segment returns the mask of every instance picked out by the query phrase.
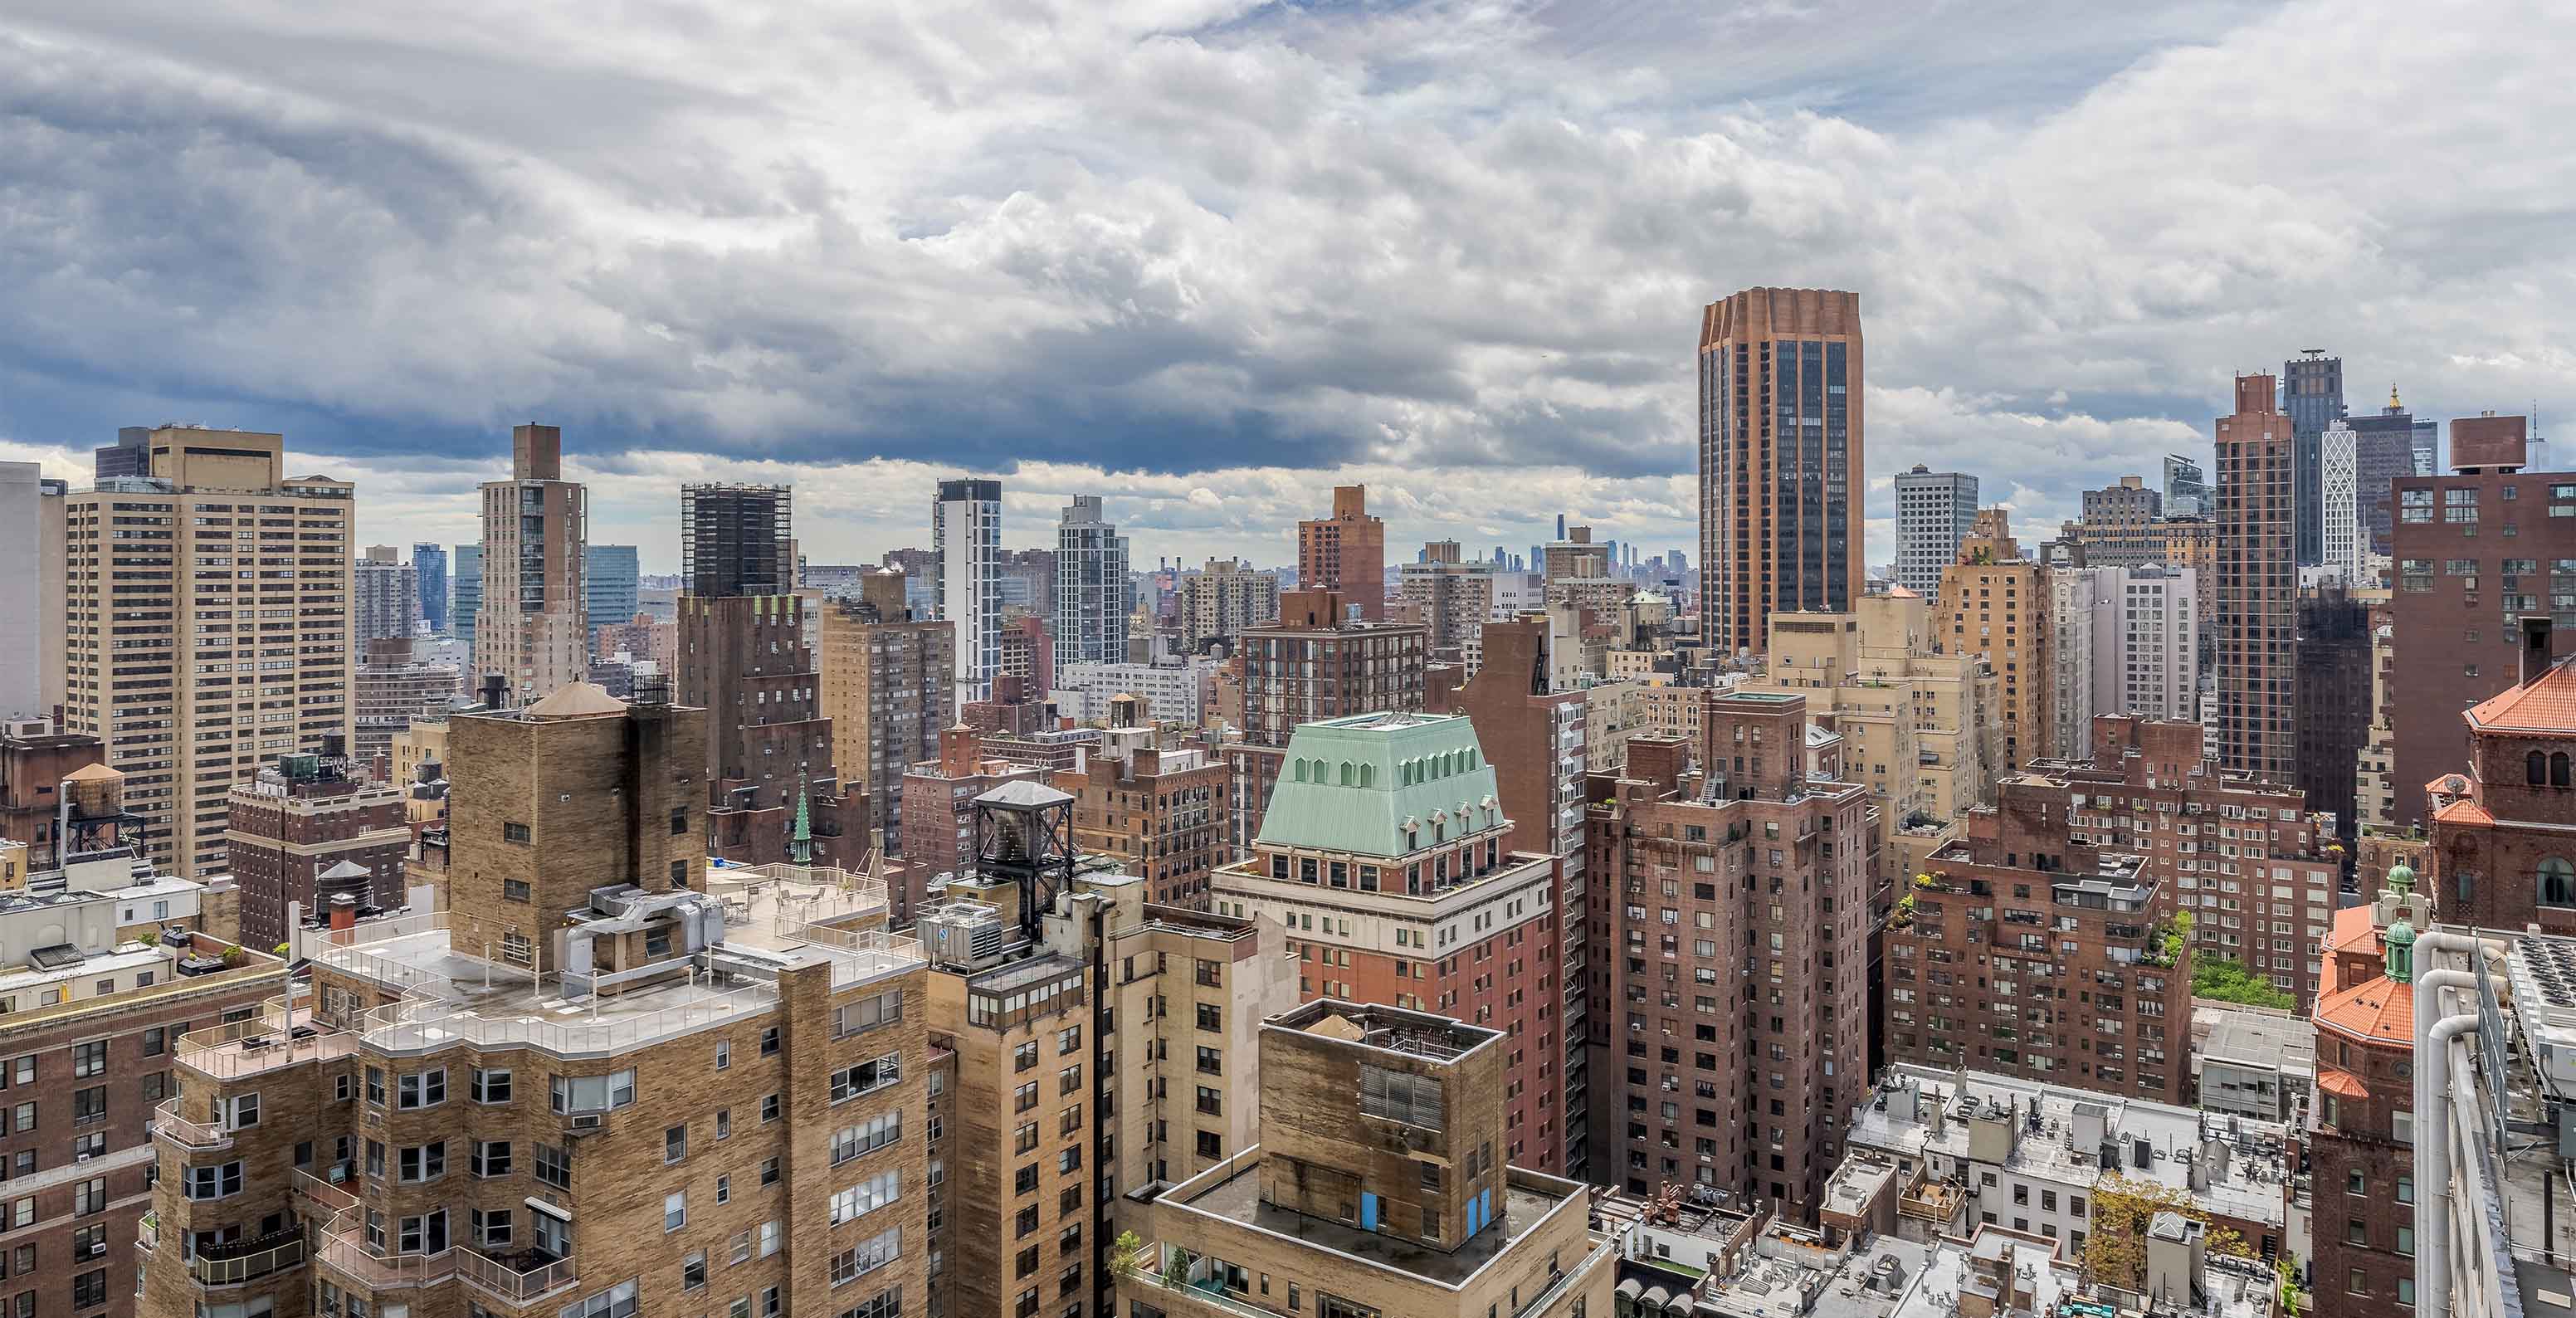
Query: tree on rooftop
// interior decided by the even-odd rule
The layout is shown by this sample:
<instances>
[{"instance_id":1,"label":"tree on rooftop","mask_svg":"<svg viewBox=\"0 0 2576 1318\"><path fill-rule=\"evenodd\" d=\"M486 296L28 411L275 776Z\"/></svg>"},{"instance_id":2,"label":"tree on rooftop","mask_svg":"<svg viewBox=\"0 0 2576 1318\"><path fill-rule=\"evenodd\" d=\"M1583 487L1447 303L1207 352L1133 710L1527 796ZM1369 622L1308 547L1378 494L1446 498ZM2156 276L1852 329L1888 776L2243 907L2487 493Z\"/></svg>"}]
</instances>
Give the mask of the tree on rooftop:
<instances>
[{"instance_id":1,"label":"tree on rooftop","mask_svg":"<svg viewBox=\"0 0 2576 1318\"><path fill-rule=\"evenodd\" d=\"M2134 1179L2116 1171L2102 1176L2093 1189L2088 1234L2081 1259L2087 1280L2106 1283L2134 1291L2141 1290L2146 1282L2147 1234L2157 1213L2171 1211L2203 1224L2205 1251L2251 1258L2255 1253L2237 1230L2215 1223L2210 1213L2196 1203L2188 1190L2152 1180Z\"/></svg>"},{"instance_id":2,"label":"tree on rooftop","mask_svg":"<svg viewBox=\"0 0 2576 1318\"><path fill-rule=\"evenodd\" d=\"M2195 956L2193 963L2193 993L2194 997L2260 1007L2290 1009L2296 1006L2295 997L2279 989L2266 978L2256 975L2241 962L2228 958Z\"/></svg>"}]
</instances>

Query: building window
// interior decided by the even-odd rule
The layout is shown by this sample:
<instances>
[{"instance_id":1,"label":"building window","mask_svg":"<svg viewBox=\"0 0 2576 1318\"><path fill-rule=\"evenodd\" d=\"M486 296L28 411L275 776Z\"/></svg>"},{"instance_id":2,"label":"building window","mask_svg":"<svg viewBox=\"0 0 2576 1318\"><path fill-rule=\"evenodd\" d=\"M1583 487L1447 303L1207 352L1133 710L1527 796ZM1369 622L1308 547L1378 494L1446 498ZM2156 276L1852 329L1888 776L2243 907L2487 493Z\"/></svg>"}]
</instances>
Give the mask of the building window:
<instances>
[{"instance_id":1,"label":"building window","mask_svg":"<svg viewBox=\"0 0 2576 1318\"><path fill-rule=\"evenodd\" d=\"M2537 900L2540 905L2560 907L2576 906L2576 865L2562 857L2544 857L2537 865Z\"/></svg>"},{"instance_id":2,"label":"building window","mask_svg":"<svg viewBox=\"0 0 2576 1318\"><path fill-rule=\"evenodd\" d=\"M398 1078L398 1108L413 1109L435 1106L444 1102L446 1095L444 1067L403 1075Z\"/></svg>"}]
</instances>

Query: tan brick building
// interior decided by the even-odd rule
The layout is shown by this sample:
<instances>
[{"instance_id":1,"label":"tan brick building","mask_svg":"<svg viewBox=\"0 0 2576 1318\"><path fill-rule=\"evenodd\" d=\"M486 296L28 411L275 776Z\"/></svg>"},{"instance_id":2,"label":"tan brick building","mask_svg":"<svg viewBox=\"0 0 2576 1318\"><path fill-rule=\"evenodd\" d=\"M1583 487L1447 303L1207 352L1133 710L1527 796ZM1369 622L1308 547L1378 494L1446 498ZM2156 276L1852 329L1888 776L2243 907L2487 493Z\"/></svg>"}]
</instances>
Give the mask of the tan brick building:
<instances>
[{"instance_id":1,"label":"tan brick building","mask_svg":"<svg viewBox=\"0 0 2576 1318\"><path fill-rule=\"evenodd\" d=\"M483 483L481 555L484 582L475 623L471 686L480 691L482 675L500 674L510 703L529 704L584 676L589 652L584 573L587 521L586 487L562 478L560 427L527 423L513 428L513 478Z\"/></svg>"},{"instance_id":2,"label":"tan brick building","mask_svg":"<svg viewBox=\"0 0 2576 1318\"><path fill-rule=\"evenodd\" d=\"M1985 656L1999 680L1998 720L2003 728L1998 773L2053 753L2055 738L2048 569L2023 559L2002 508L1987 508L1978 512L1974 530L1961 546L1959 561L1943 573L1940 597L1933 616L1933 642L1944 654Z\"/></svg>"},{"instance_id":3,"label":"tan brick building","mask_svg":"<svg viewBox=\"0 0 2576 1318\"><path fill-rule=\"evenodd\" d=\"M1211 875L1221 857L1219 841L1230 813L1231 774L1224 761L1202 746L1163 745L1156 728L1136 726L1133 706L1113 715L1104 746L1093 751L1079 768L1053 772L1050 782L1075 797L1075 836L1082 851L1111 859L1149 885L1150 899L1158 904L1207 907Z\"/></svg>"},{"instance_id":4,"label":"tan brick building","mask_svg":"<svg viewBox=\"0 0 2576 1318\"><path fill-rule=\"evenodd\" d=\"M869 823L884 848L902 849L902 781L912 764L939 760L941 732L954 710L954 623L915 619L903 603L903 575L891 573L864 573L859 599L824 599L817 608L816 659L821 696L819 713L831 721L834 761L867 798Z\"/></svg>"}]
</instances>

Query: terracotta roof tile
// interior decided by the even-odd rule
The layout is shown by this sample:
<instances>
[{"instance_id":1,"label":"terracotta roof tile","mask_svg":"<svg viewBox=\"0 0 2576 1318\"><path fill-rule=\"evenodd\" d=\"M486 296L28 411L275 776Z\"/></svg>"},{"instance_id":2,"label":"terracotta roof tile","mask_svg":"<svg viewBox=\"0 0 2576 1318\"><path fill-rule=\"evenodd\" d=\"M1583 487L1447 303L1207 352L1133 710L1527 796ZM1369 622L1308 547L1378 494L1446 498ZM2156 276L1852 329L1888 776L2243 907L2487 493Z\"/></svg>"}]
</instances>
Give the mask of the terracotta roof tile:
<instances>
[{"instance_id":1,"label":"terracotta roof tile","mask_svg":"<svg viewBox=\"0 0 2576 1318\"><path fill-rule=\"evenodd\" d=\"M2362 1041L2411 1044L2413 1036L2412 984L2378 976L2319 1000L2315 1015L2316 1021Z\"/></svg>"},{"instance_id":2,"label":"terracotta roof tile","mask_svg":"<svg viewBox=\"0 0 2576 1318\"><path fill-rule=\"evenodd\" d=\"M2356 1076L2338 1069L2319 1067L2316 1083L2320 1089L2346 1099L2359 1100L2369 1098L2369 1090Z\"/></svg>"},{"instance_id":3,"label":"terracotta roof tile","mask_svg":"<svg viewBox=\"0 0 2576 1318\"><path fill-rule=\"evenodd\" d=\"M2560 661L2536 680L2510 688L2472 707L2464 716L2472 726L2484 730L2503 730L2552 733L2576 732L2576 667Z\"/></svg>"},{"instance_id":4,"label":"terracotta roof tile","mask_svg":"<svg viewBox=\"0 0 2576 1318\"><path fill-rule=\"evenodd\" d=\"M2492 814L2472 800L2458 800L2434 814L2435 822L2467 826L2491 826L2495 821Z\"/></svg>"}]
</instances>

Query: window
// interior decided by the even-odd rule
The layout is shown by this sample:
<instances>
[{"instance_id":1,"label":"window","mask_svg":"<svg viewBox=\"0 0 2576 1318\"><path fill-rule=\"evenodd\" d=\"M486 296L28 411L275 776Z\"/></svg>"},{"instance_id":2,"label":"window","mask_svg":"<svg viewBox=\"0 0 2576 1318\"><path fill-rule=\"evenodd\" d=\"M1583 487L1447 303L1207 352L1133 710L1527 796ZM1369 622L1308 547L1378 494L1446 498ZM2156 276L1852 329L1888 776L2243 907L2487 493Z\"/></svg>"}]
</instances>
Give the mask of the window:
<instances>
[{"instance_id":1,"label":"window","mask_svg":"<svg viewBox=\"0 0 2576 1318\"><path fill-rule=\"evenodd\" d=\"M831 1078L830 1101L836 1103L865 1094L899 1081L899 1054L889 1053L879 1058L834 1072Z\"/></svg>"},{"instance_id":2,"label":"window","mask_svg":"<svg viewBox=\"0 0 2576 1318\"><path fill-rule=\"evenodd\" d=\"M94 1040L73 1045L71 1049L73 1064L73 1074L75 1078L89 1078L103 1074L106 1068L107 1044L106 1040Z\"/></svg>"},{"instance_id":3,"label":"window","mask_svg":"<svg viewBox=\"0 0 2576 1318\"><path fill-rule=\"evenodd\" d=\"M901 989L893 989L835 1008L835 1036L844 1036L861 1033L901 1022Z\"/></svg>"},{"instance_id":4,"label":"window","mask_svg":"<svg viewBox=\"0 0 2576 1318\"><path fill-rule=\"evenodd\" d=\"M729 1069L730 1063L731 1044L729 1040L718 1040L715 1049L714 1069L721 1072Z\"/></svg>"},{"instance_id":5,"label":"window","mask_svg":"<svg viewBox=\"0 0 2576 1318\"><path fill-rule=\"evenodd\" d=\"M900 1254L900 1226L891 1228L833 1256L830 1267L830 1284L835 1287L846 1284L895 1260ZM888 1317L899 1313L899 1301L896 1307L887 1311ZM850 1313L858 1313L869 1308L866 1303Z\"/></svg>"},{"instance_id":6,"label":"window","mask_svg":"<svg viewBox=\"0 0 2576 1318\"><path fill-rule=\"evenodd\" d=\"M365 1081L367 1101L373 1105L381 1107L386 1104L386 1091L383 1072L379 1068L371 1066L365 1070Z\"/></svg>"},{"instance_id":7,"label":"window","mask_svg":"<svg viewBox=\"0 0 2576 1318\"><path fill-rule=\"evenodd\" d=\"M438 1141L419 1146L405 1146L399 1150L400 1181L408 1182L421 1182L435 1179L444 1175L446 1152L445 1141Z\"/></svg>"},{"instance_id":8,"label":"window","mask_svg":"<svg viewBox=\"0 0 2576 1318\"><path fill-rule=\"evenodd\" d=\"M561 1318L630 1318L637 1313L638 1283L636 1279L629 1279L615 1286L592 1295L560 1310Z\"/></svg>"},{"instance_id":9,"label":"window","mask_svg":"<svg viewBox=\"0 0 2576 1318\"><path fill-rule=\"evenodd\" d=\"M445 1071L443 1067L400 1076L398 1082L398 1108L413 1109L434 1106L445 1101L446 1094Z\"/></svg>"},{"instance_id":10,"label":"window","mask_svg":"<svg viewBox=\"0 0 2576 1318\"><path fill-rule=\"evenodd\" d=\"M776 1254L782 1245L782 1235L781 1224L774 1219L761 1224L759 1231L759 1255L764 1258Z\"/></svg>"},{"instance_id":11,"label":"window","mask_svg":"<svg viewBox=\"0 0 2576 1318\"><path fill-rule=\"evenodd\" d=\"M471 1224L475 1239L481 1245L487 1247L511 1245L514 1235L513 1210L505 1209L488 1210L476 1209L472 1211Z\"/></svg>"},{"instance_id":12,"label":"window","mask_svg":"<svg viewBox=\"0 0 2576 1318\"><path fill-rule=\"evenodd\" d=\"M634 1072L629 1068L600 1076L556 1076L552 1078L550 1099L552 1110L557 1113L572 1114L608 1111L635 1103Z\"/></svg>"},{"instance_id":13,"label":"window","mask_svg":"<svg viewBox=\"0 0 2576 1318\"><path fill-rule=\"evenodd\" d=\"M684 1259L682 1277L684 1291L694 1291L705 1287L707 1279L707 1264L705 1251L691 1251Z\"/></svg>"},{"instance_id":14,"label":"window","mask_svg":"<svg viewBox=\"0 0 2576 1318\"><path fill-rule=\"evenodd\" d=\"M477 1103L498 1104L510 1102L512 1094L512 1072L506 1068L491 1069L475 1068L472 1078L472 1098Z\"/></svg>"},{"instance_id":15,"label":"window","mask_svg":"<svg viewBox=\"0 0 2576 1318\"><path fill-rule=\"evenodd\" d=\"M484 1178L504 1176L511 1172L513 1163L512 1144L508 1141L478 1141L473 1145L472 1170L474 1176Z\"/></svg>"},{"instance_id":16,"label":"window","mask_svg":"<svg viewBox=\"0 0 2576 1318\"><path fill-rule=\"evenodd\" d=\"M687 1155L687 1129L685 1125L666 1128L664 1159L666 1165L672 1164L682 1161Z\"/></svg>"},{"instance_id":17,"label":"window","mask_svg":"<svg viewBox=\"0 0 2576 1318\"><path fill-rule=\"evenodd\" d=\"M687 1223L686 1191L675 1191L666 1194L663 1209L663 1226L666 1234L679 1230Z\"/></svg>"},{"instance_id":18,"label":"window","mask_svg":"<svg viewBox=\"0 0 2576 1318\"><path fill-rule=\"evenodd\" d=\"M896 1287L862 1301L838 1314L836 1318L901 1318L902 1312L901 1289ZM833 1283L837 1285L841 1279L836 1275Z\"/></svg>"},{"instance_id":19,"label":"window","mask_svg":"<svg viewBox=\"0 0 2576 1318\"><path fill-rule=\"evenodd\" d=\"M1196 1135L1196 1151L1200 1157L1208 1159L1217 1159L1222 1157L1222 1137L1215 1132L1199 1131Z\"/></svg>"},{"instance_id":20,"label":"window","mask_svg":"<svg viewBox=\"0 0 2576 1318\"><path fill-rule=\"evenodd\" d=\"M240 1192L243 1184L243 1163L236 1160L213 1166L189 1167L186 1172L183 1197L200 1200L224 1198Z\"/></svg>"},{"instance_id":21,"label":"window","mask_svg":"<svg viewBox=\"0 0 2576 1318\"><path fill-rule=\"evenodd\" d=\"M535 1177L540 1183L568 1192L571 1188L571 1152L569 1148L552 1146L540 1143L535 1146L534 1169Z\"/></svg>"},{"instance_id":22,"label":"window","mask_svg":"<svg viewBox=\"0 0 2576 1318\"><path fill-rule=\"evenodd\" d=\"M772 1093L764 1096L761 1103L760 1119L763 1124L774 1122L780 1119L782 1111L780 1094Z\"/></svg>"},{"instance_id":23,"label":"window","mask_svg":"<svg viewBox=\"0 0 2576 1318\"><path fill-rule=\"evenodd\" d=\"M2561 856L2544 857L2538 864L2536 875L2538 904L2559 907L2576 906L2576 865Z\"/></svg>"},{"instance_id":24,"label":"window","mask_svg":"<svg viewBox=\"0 0 2576 1318\"><path fill-rule=\"evenodd\" d=\"M530 842L530 830L528 824L513 822L505 822L503 826L503 837L505 842L521 844Z\"/></svg>"},{"instance_id":25,"label":"window","mask_svg":"<svg viewBox=\"0 0 2576 1318\"><path fill-rule=\"evenodd\" d=\"M781 1046L781 1027L771 1026L764 1028L761 1036L760 1051L761 1056L771 1056L779 1053Z\"/></svg>"},{"instance_id":26,"label":"window","mask_svg":"<svg viewBox=\"0 0 2576 1318\"><path fill-rule=\"evenodd\" d=\"M899 1193L899 1175L898 1170L890 1169L834 1194L830 1202L831 1224L838 1225L894 1202Z\"/></svg>"},{"instance_id":27,"label":"window","mask_svg":"<svg viewBox=\"0 0 2576 1318\"><path fill-rule=\"evenodd\" d=\"M835 1166L892 1143L900 1138L901 1111L899 1109L863 1123L845 1127L835 1133L831 1146L831 1163Z\"/></svg>"}]
</instances>

